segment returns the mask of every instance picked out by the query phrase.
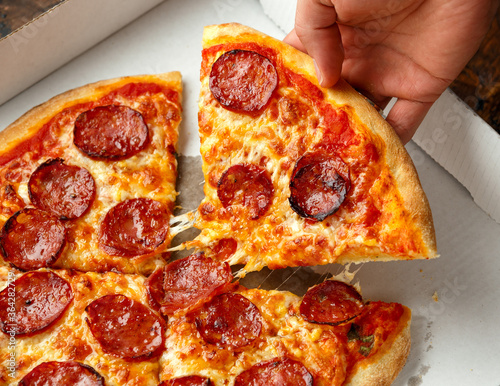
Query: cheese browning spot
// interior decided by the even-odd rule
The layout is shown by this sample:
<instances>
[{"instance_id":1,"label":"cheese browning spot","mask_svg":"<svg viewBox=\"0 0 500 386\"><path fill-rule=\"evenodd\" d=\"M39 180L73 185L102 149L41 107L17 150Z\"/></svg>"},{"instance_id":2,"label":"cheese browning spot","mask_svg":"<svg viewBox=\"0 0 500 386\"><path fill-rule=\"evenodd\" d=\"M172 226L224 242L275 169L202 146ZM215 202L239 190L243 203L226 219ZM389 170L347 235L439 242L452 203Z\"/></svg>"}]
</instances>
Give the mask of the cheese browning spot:
<instances>
[{"instance_id":1,"label":"cheese browning spot","mask_svg":"<svg viewBox=\"0 0 500 386\"><path fill-rule=\"evenodd\" d=\"M221 55L212 66L209 81L209 87L215 99L224 107L238 112L249 113L260 112L267 104L278 84L278 76L275 68L269 59L253 51L237 50L232 50Z\"/></svg>"},{"instance_id":2,"label":"cheese browning spot","mask_svg":"<svg viewBox=\"0 0 500 386\"><path fill-rule=\"evenodd\" d=\"M209 386L214 385L209 378L204 377L196 375L191 375L189 376L181 377L173 379L168 380L161 382L159 386Z\"/></svg>"}]
</instances>

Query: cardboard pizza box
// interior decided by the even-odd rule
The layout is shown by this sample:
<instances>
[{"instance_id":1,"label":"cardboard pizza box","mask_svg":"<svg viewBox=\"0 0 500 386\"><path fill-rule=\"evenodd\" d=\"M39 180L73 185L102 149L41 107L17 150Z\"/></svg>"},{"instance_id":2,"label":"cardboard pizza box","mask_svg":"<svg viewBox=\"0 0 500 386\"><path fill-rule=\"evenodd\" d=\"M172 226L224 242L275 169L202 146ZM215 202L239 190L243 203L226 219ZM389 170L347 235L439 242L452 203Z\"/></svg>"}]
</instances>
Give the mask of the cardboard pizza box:
<instances>
[{"instance_id":1,"label":"cardboard pizza box","mask_svg":"<svg viewBox=\"0 0 500 386\"><path fill-rule=\"evenodd\" d=\"M24 25L0 40L0 105L23 90L35 83L75 57L126 25L164 0L144 0L140 1L128 0L65 0Z\"/></svg>"}]
</instances>

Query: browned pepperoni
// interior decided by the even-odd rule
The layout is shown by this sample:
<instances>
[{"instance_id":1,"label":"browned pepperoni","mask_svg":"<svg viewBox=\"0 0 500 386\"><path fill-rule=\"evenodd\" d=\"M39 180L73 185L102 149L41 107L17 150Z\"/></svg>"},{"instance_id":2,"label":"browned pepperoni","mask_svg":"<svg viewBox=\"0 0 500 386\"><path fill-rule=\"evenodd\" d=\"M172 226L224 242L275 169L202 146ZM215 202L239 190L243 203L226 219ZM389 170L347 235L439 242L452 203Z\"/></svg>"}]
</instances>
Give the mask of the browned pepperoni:
<instances>
[{"instance_id":1,"label":"browned pepperoni","mask_svg":"<svg viewBox=\"0 0 500 386\"><path fill-rule=\"evenodd\" d=\"M195 321L197 329L202 337L206 342L211 343L223 348L239 348L247 345L253 342L260 335L262 327L262 317L259 310L251 301L239 294L233 293L225 293L213 298L210 302L203 305L203 307L196 311L196 316Z\"/></svg>"},{"instance_id":2,"label":"browned pepperoni","mask_svg":"<svg viewBox=\"0 0 500 386\"><path fill-rule=\"evenodd\" d=\"M40 165L32 174L29 180L28 185L29 195L32 203L37 207L41 209L52 213L62 219L74 219L83 215L88 209L94 200L96 187L92 176L87 169L78 166L70 165L66 165L61 158L49 160Z\"/></svg>"},{"instance_id":3,"label":"browned pepperoni","mask_svg":"<svg viewBox=\"0 0 500 386\"><path fill-rule=\"evenodd\" d=\"M181 309L187 310L196 307L201 301L205 302L209 300L213 294L231 282L232 278L232 274L230 266L226 263L222 263L206 257L201 253L191 255L185 258L172 262L162 269L157 270L148 278L147 282L148 292L155 302L160 305L162 314L170 315Z\"/></svg>"},{"instance_id":4,"label":"browned pepperoni","mask_svg":"<svg viewBox=\"0 0 500 386\"><path fill-rule=\"evenodd\" d=\"M304 296L299 309L301 315L305 320L315 323L337 325L350 320L356 317L362 312L364 305L361 295L351 285L338 281L328 280L320 284L309 289Z\"/></svg>"},{"instance_id":5,"label":"browned pepperoni","mask_svg":"<svg viewBox=\"0 0 500 386\"><path fill-rule=\"evenodd\" d=\"M252 113L257 112L266 106L278 84L278 76L275 68L269 59L253 51L235 50L222 54L215 62L212 66L209 81L209 87L215 99L224 107L240 112Z\"/></svg>"},{"instance_id":6,"label":"browned pepperoni","mask_svg":"<svg viewBox=\"0 0 500 386\"><path fill-rule=\"evenodd\" d=\"M144 198L137 198L124 201L115 206L109 210L101 224L99 246L107 253L111 255L126 256L134 256L143 255L154 252L165 240L169 230L169 211L165 205L155 200Z\"/></svg>"},{"instance_id":7,"label":"browned pepperoni","mask_svg":"<svg viewBox=\"0 0 500 386\"><path fill-rule=\"evenodd\" d=\"M28 271L50 266L58 259L65 243L66 234L66 230L64 226L58 218L42 210L31 208L26 208L16 213L11 217L7 221L0 232L0 249L4 258L14 266L22 270Z\"/></svg>"},{"instance_id":8,"label":"browned pepperoni","mask_svg":"<svg viewBox=\"0 0 500 386\"><path fill-rule=\"evenodd\" d=\"M40 332L49 326L62 316L63 313L73 299L73 293L70 284L65 280L54 273L50 272L37 271L27 273L16 280L13 284L6 287L0 294L0 329L6 333L15 332L16 335L34 334ZM12 315L12 299L15 299L15 311Z\"/></svg>"},{"instance_id":9,"label":"browned pepperoni","mask_svg":"<svg viewBox=\"0 0 500 386\"><path fill-rule=\"evenodd\" d=\"M104 386L104 379L97 371L90 366L74 361L58 362L55 361L51 362L45 362L37 366L20 381L18 386L56 386L61 385L84 386Z\"/></svg>"},{"instance_id":10,"label":"browned pepperoni","mask_svg":"<svg viewBox=\"0 0 500 386\"><path fill-rule=\"evenodd\" d=\"M298 160L292 173L292 177L290 183L290 195L289 200L291 208L301 216L315 219L321 221L338 210L350 189L351 186L348 167L338 156L321 153L308 153Z\"/></svg>"},{"instance_id":11,"label":"browned pepperoni","mask_svg":"<svg viewBox=\"0 0 500 386\"><path fill-rule=\"evenodd\" d=\"M159 386L211 386L212 384L209 378L204 377L196 375L189 375L191 376L186 376L172 379L161 382Z\"/></svg>"},{"instance_id":12,"label":"browned pepperoni","mask_svg":"<svg viewBox=\"0 0 500 386\"><path fill-rule=\"evenodd\" d=\"M142 150L147 146L149 139L148 127L140 113L126 106L116 105L110 105L106 106L100 106L82 113L76 118L74 129L74 144L84 153L91 158L100 159L108 159L115 160L128 158L136 154Z\"/></svg>"},{"instance_id":13,"label":"browned pepperoni","mask_svg":"<svg viewBox=\"0 0 500 386\"><path fill-rule=\"evenodd\" d=\"M256 386L313 386L313 377L304 365L299 362L286 357L276 358L271 360L259 363L241 373L236 377L234 386L245 386L249 385Z\"/></svg>"},{"instance_id":14,"label":"browned pepperoni","mask_svg":"<svg viewBox=\"0 0 500 386\"><path fill-rule=\"evenodd\" d=\"M274 192L274 188L271 179L267 170L252 164L238 164L230 167L223 173L219 181L217 191L219 199L224 207L227 208L237 205L239 205L246 209L251 219L257 219L266 213L273 200Z\"/></svg>"},{"instance_id":15,"label":"browned pepperoni","mask_svg":"<svg viewBox=\"0 0 500 386\"><path fill-rule=\"evenodd\" d=\"M164 325L161 318L156 315L147 307L141 303L120 294L107 295L95 300L86 307L87 316L86 320L93 334L105 352L127 359L145 360L161 353L164 347Z\"/></svg>"},{"instance_id":16,"label":"browned pepperoni","mask_svg":"<svg viewBox=\"0 0 500 386\"><path fill-rule=\"evenodd\" d=\"M238 243L234 238L223 238L217 242L215 246L212 248L212 252L215 258L220 261L226 261L230 257L237 251Z\"/></svg>"}]
</instances>

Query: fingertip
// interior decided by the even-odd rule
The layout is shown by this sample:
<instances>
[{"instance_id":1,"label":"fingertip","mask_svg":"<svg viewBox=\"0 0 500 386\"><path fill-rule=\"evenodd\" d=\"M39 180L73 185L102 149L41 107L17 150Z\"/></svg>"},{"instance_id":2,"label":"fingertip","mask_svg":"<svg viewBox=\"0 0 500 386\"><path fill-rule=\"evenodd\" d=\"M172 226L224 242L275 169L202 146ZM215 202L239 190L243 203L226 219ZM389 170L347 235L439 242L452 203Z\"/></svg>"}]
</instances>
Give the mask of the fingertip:
<instances>
[{"instance_id":1,"label":"fingertip","mask_svg":"<svg viewBox=\"0 0 500 386\"><path fill-rule=\"evenodd\" d=\"M400 99L394 104L387 117L387 122L392 126L404 145L409 142L422 122L433 103L431 102L423 102Z\"/></svg>"},{"instance_id":2,"label":"fingertip","mask_svg":"<svg viewBox=\"0 0 500 386\"><path fill-rule=\"evenodd\" d=\"M320 69L317 65L316 61L314 61L316 73L320 86L324 88L330 88L332 87L339 81L341 72L336 72L328 71L324 72L320 70Z\"/></svg>"},{"instance_id":3,"label":"fingertip","mask_svg":"<svg viewBox=\"0 0 500 386\"><path fill-rule=\"evenodd\" d=\"M318 81L322 87L328 88L334 86L340 78L342 70L342 66L344 58L344 50L338 25L336 23L326 28L312 31L308 31L302 36L298 37L306 48L309 55L313 58Z\"/></svg>"},{"instance_id":4,"label":"fingertip","mask_svg":"<svg viewBox=\"0 0 500 386\"><path fill-rule=\"evenodd\" d=\"M343 59L343 55L337 53L336 55L329 57L331 58L321 56L317 59L313 59L314 64L319 84L325 88L329 88L334 86L339 80L341 76L342 67ZM324 63L326 58L326 63L321 64L320 59L323 59Z\"/></svg>"},{"instance_id":5,"label":"fingertip","mask_svg":"<svg viewBox=\"0 0 500 386\"><path fill-rule=\"evenodd\" d=\"M283 40L285 43L305 53L307 53L307 51L304 45L303 45L296 32L294 28Z\"/></svg>"}]
</instances>

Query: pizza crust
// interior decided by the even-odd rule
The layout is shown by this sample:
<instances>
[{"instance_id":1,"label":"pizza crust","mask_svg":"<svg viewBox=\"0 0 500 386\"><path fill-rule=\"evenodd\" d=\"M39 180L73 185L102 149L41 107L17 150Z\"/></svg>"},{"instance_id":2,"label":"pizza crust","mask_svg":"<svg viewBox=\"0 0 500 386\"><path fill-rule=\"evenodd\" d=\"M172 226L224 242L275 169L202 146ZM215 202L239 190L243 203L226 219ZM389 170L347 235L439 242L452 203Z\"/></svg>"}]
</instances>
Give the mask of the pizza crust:
<instances>
[{"instance_id":1,"label":"pizza crust","mask_svg":"<svg viewBox=\"0 0 500 386\"><path fill-rule=\"evenodd\" d=\"M168 86L173 87L181 84L181 73L176 71L157 75L146 75L130 76L104 80L89 84L70 90L58 95L39 105L34 107L23 115L18 119L0 132L0 153L8 152L20 142L29 138L38 132L41 127L50 120L50 118L68 106L86 102L90 100L96 100L105 95L111 90L132 82L157 82L161 80Z\"/></svg>"},{"instance_id":2,"label":"pizza crust","mask_svg":"<svg viewBox=\"0 0 500 386\"><path fill-rule=\"evenodd\" d=\"M345 386L359 386L390 385L396 378L404 366L410 351L411 341L410 329L411 321L411 310L403 306L405 311L401 318L399 328L394 331L376 354L368 359L365 363L358 363L353 369L346 380Z\"/></svg>"}]
</instances>

